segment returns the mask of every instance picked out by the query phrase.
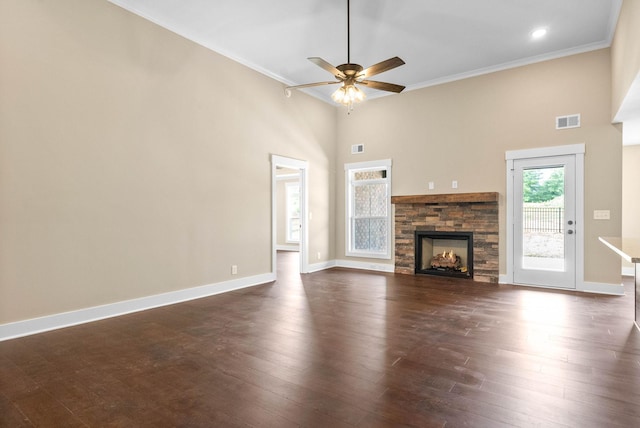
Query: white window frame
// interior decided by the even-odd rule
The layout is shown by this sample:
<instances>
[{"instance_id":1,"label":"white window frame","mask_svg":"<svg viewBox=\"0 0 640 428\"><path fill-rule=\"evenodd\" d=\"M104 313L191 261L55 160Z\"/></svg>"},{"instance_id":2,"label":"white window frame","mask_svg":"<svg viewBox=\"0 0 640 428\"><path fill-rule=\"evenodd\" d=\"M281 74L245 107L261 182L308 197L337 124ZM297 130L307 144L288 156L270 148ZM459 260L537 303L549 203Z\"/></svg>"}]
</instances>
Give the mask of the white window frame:
<instances>
[{"instance_id":1,"label":"white window frame","mask_svg":"<svg viewBox=\"0 0 640 428\"><path fill-rule=\"evenodd\" d=\"M351 257L358 257L384 259L391 259L392 237L392 228L391 183L391 169L392 163L391 159L384 159L384 160L350 163L344 165L345 173L345 236L346 245L345 255ZM386 170L386 178L373 180L358 181L359 184L385 183L387 191L386 203L387 235L387 243L386 248L383 252L373 251L353 250L354 237L353 230L353 214L355 201L353 195L353 188L357 185L352 179L356 172L379 170Z\"/></svg>"},{"instance_id":2,"label":"white window frame","mask_svg":"<svg viewBox=\"0 0 640 428\"><path fill-rule=\"evenodd\" d=\"M292 238L292 234L293 230L291 226L292 219L298 219L299 225L301 220L299 215L296 217L292 216L292 208L291 203L292 193L294 189L298 196L298 205L300 209L300 185L297 181L295 182L285 182L286 208L286 243L299 244L300 240L298 238L297 240ZM301 232L300 226L298 229L298 237Z\"/></svg>"}]
</instances>

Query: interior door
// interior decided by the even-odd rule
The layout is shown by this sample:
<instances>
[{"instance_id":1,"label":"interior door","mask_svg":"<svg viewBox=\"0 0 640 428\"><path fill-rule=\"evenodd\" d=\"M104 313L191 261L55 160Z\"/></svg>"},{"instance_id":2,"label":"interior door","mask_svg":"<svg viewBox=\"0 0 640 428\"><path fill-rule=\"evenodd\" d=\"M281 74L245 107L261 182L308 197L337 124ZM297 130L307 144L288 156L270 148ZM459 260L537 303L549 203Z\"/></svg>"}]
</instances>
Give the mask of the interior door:
<instances>
[{"instance_id":1,"label":"interior door","mask_svg":"<svg viewBox=\"0 0 640 428\"><path fill-rule=\"evenodd\" d=\"M576 196L575 155L570 155L514 160L513 178L514 184L513 225L514 229L513 238L514 284L535 285L568 289L576 289L576 241L575 214Z\"/></svg>"}]
</instances>

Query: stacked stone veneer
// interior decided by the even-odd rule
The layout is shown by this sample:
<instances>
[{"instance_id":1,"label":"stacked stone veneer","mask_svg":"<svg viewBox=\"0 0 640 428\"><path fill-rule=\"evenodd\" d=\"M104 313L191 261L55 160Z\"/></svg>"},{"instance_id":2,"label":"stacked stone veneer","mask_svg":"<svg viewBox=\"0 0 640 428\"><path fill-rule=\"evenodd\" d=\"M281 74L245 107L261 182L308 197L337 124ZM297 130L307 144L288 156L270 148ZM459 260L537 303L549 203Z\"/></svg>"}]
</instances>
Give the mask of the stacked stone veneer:
<instances>
[{"instance_id":1,"label":"stacked stone veneer","mask_svg":"<svg viewBox=\"0 0 640 428\"><path fill-rule=\"evenodd\" d=\"M499 278L499 248L498 202L450 202L428 203L395 203L395 272L403 274L415 274L415 249L414 234L415 230L473 232L473 255L474 259L473 276L474 281L497 283Z\"/></svg>"}]
</instances>

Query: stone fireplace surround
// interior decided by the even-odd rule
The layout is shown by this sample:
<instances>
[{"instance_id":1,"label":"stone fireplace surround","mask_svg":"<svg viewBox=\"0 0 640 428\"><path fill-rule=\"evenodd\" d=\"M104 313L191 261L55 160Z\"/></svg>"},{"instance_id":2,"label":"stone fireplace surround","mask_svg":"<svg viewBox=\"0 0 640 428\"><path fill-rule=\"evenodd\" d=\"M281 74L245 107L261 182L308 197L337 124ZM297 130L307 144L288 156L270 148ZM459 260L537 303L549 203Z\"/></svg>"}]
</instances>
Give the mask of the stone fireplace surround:
<instances>
[{"instance_id":1,"label":"stone fireplace surround","mask_svg":"<svg viewBox=\"0 0 640 428\"><path fill-rule=\"evenodd\" d=\"M415 248L414 235L416 230L439 231L460 231L473 232L473 269L475 281L497 283L499 278L499 255L498 192L484 192L482 193L461 193L432 195L392 196L391 201L395 206L395 272L403 274L415 274Z\"/></svg>"}]
</instances>

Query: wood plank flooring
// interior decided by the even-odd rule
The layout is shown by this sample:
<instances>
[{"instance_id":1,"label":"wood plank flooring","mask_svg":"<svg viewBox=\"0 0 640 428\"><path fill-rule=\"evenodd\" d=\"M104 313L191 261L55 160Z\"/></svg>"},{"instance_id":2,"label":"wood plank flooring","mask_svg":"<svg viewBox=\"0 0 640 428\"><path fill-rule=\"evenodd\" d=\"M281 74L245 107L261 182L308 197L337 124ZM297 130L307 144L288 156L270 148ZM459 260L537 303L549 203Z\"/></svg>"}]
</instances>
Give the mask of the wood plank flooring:
<instances>
[{"instance_id":1,"label":"wood plank flooring","mask_svg":"<svg viewBox=\"0 0 640 428\"><path fill-rule=\"evenodd\" d=\"M614 297L475 283L469 281L336 269L300 276L295 271L297 253L279 253L279 278L277 282L199 300L0 343L0 427L297 427L505 427L510 426L563 427L640 427L640 332L634 327L630 280L626 285L628 296Z\"/></svg>"}]
</instances>

